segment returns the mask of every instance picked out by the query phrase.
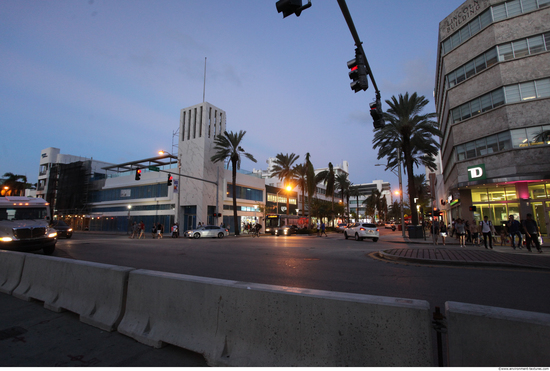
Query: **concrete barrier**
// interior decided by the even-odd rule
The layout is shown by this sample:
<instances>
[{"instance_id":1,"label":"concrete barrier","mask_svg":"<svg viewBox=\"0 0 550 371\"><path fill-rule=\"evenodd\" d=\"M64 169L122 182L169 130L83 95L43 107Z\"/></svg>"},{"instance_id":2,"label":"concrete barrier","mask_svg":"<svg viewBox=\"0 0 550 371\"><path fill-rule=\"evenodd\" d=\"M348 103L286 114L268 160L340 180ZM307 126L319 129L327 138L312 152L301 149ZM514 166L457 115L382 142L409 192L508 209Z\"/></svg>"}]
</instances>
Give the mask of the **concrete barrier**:
<instances>
[{"instance_id":1,"label":"concrete barrier","mask_svg":"<svg viewBox=\"0 0 550 371\"><path fill-rule=\"evenodd\" d=\"M323 291L247 283L143 270L130 271L126 311L117 331L148 345L159 347L165 342L203 354L210 366L433 366L431 322L429 304L425 301Z\"/></svg>"},{"instance_id":2,"label":"concrete barrier","mask_svg":"<svg viewBox=\"0 0 550 371\"><path fill-rule=\"evenodd\" d=\"M0 250L0 293L12 294L13 290L16 288L20 281L26 254L18 252Z\"/></svg>"},{"instance_id":3,"label":"concrete barrier","mask_svg":"<svg viewBox=\"0 0 550 371\"><path fill-rule=\"evenodd\" d=\"M453 302L446 302L446 315L447 319L449 367L547 367L550 363L550 314L532 312L478 305Z\"/></svg>"},{"instance_id":4,"label":"concrete barrier","mask_svg":"<svg viewBox=\"0 0 550 371\"><path fill-rule=\"evenodd\" d=\"M108 331L114 330L123 316L128 275L133 268L94 263L47 256L29 254L26 256L20 283L11 295L29 301L33 298L44 302L44 307L54 311L68 310L80 315L80 321Z\"/></svg>"}]
</instances>

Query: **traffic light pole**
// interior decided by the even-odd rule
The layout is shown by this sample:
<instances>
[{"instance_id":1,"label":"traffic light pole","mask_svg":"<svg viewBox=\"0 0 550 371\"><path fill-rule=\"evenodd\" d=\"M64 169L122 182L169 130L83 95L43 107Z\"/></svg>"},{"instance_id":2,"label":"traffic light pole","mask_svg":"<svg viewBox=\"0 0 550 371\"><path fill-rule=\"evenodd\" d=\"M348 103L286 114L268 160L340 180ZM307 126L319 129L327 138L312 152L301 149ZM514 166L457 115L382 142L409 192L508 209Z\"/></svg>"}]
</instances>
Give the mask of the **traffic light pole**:
<instances>
[{"instance_id":1,"label":"traffic light pole","mask_svg":"<svg viewBox=\"0 0 550 371\"><path fill-rule=\"evenodd\" d=\"M377 101L381 99L380 91L379 91L374 78L372 71L370 67L365 53L362 46L362 42L360 40L359 36L355 27L345 0L337 0L342 12L345 19L347 23L353 38L355 42L356 46L364 57L364 61L367 69L368 74L375 89L376 97Z\"/></svg>"}]
</instances>

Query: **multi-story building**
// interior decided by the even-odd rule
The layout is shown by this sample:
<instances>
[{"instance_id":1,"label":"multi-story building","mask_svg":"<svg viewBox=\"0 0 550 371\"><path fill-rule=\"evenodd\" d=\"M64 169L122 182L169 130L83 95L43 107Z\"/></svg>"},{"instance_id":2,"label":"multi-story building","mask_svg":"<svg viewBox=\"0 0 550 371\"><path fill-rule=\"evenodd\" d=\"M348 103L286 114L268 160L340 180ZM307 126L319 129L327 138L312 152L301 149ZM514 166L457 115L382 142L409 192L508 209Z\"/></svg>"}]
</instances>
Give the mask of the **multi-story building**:
<instances>
[{"instance_id":1,"label":"multi-story building","mask_svg":"<svg viewBox=\"0 0 550 371\"><path fill-rule=\"evenodd\" d=\"M92 185L95 180L105 179L107 172L102 168L111 164L89 158L65 154L61 154L60 148L49 147L41 151L36 197L45 198L51 205L51 210L54 216L58 215L62 216L73 215L84 215L88 213L89 192L93 189Z\"/></svg>"},{"instance_id":2,"label":"multi-story building","mask_svg":"<svg viewBox=\"0 0 550 371\"><path fill-rule=\"evenodd\" d=\"M467 0L440 23L435 93L436 108L442 133L442 165L446 199L444 207L451 218L480 219L487 215L496 225L506 222L511 214L524 220L527 213L532 213L544 234L548 233L550 219L550 0Z\"/></svg>"},{"instance_id":3,"label":"multi-story building","mask_svg":"<svg viewBox=\"0 0 550 371\"><path fill-rule=\"evenodd\" d=\"M351 197L349 201L350 207L350 213L355 213L361 221L367 221L366 210L366 206L364 203L368 197L372 195L372 191L377 190L381 193L381 196L386 198L386 203L388 207L392 204L393 200L391 190L391 184L382 180L375 180L371 183L354 184L353 186L358 188L359 196L357 197Z\"/></svg>"},{"instance_id":4,"label":"multi-story building","mask_svg":"<svg viewBox=\"0 0 550 371\"><path fill-rule=\"evenodd\" d=\"M305 209L305 215L308 215L307 208L307 193L305 193L305 201L302 197L302 192L299 186L291 183L292 190L288 193L286 189L289 185L284 183L283 181L276 177L271 176L276 159L275 157L269 157L266 162L268 166L267 170L263 170L253 169L253 173L265 180L266 186L271 186L268 188L267 201L279 204L278 214L286 214L286 208L287 196L289 199L289 207L292 214L296 215L297 213L302 214L301 210ZM332 195L326 193L326 185L322 182L317 185L316 190L315 197L321 200L332 202ZM333 166L335 177L344 174L349 175L349 164L346 160L340 165ZM334 193L335 202L346 202L341 199L340 192L336 189ZM314 170L315 175L323 171L330 170L327 166L326 168L318 168Z\"/></svg>"}]
</instances>

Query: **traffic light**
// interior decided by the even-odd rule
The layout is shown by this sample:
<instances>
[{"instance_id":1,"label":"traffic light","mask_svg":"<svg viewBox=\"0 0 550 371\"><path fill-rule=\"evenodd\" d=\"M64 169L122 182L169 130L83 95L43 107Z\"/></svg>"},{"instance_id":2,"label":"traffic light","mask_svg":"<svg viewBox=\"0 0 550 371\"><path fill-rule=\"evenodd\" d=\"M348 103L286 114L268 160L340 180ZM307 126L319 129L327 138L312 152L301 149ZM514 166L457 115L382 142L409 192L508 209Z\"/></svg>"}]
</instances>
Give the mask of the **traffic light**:
<instances>
[{"instance_id":1,"label":"traffic light","mask_svg":"<svg viewBox=\"0 0 550 371\"><path fill-rule=\"evenodd\" d=\"M371 117L373 118L373 125L376 130L385 126L385 122L383 118L383 114L381 106L381 102L378 98L376 101L369 104Z\"/></svg>"},{"instance_id":2,"label":"traffic light","mask_svg":"<svg viewBox=\"0 0 550 371\"><path fill-rule=\"evenodd\" d=\"M141 176L142 169L141 171L141 169L137 169L135 173L135 180L140 180Z\"/></svg>"},{"instance_id":3,"label":"traffic light","mask_svg":"<svg viewBox=\"0 0 550 371\"><path fill-rule=\"evenodd\" d=\"M280 0L276 2L276 8L279 13L283 12L283 19L292 14L296 14L297 17L299 17L302 11L307 8L311 7L311 0L308 1L308 4L302 6L302 0Z\"/></svg>"},{"instance_id":4,"label":"traffic light","mask_svg":"<svg viewBox=\"0 0 550 371\"><path fill-rule=\"evenodd\" d=\"M172 182L173 178L171 174L168 174L167 185L167 186L171 186L172 184Z\"/></svg>"},{"instance_id":5,"label":"traffic light","mask_svg":"<svg viewBox=\"0 0 550 371\"><path fill-rule=\"evenodd\" d=\"M358 48L355 51L356 56L355 59L348 61L347 64L348 68L350 69L349 76L352 81L350 84L351 89L356 93L361 90L368 90L368 83L367 72L365 62L363 56Z\"/></svg>"}]
</instances>

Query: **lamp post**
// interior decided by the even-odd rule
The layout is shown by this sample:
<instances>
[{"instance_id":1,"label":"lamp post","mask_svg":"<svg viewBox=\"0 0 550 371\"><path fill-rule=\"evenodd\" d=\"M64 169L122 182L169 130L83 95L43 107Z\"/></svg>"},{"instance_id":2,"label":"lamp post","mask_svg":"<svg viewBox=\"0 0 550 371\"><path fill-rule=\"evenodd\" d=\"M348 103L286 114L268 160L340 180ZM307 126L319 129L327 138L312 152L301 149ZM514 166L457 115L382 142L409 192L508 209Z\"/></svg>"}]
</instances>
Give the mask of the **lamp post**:
<instances>
[{"instance_id":1,"label":"lamp post","mask_svg":"<svg viewBox=\"0 0 550 371\"><path fill-rule=\"evenodd\" d=\"M278 197L279 193L285 190L288 191L288 192L292 190L292 188L289 184L287 187L279 190L276 195L277 201L277 214L279 214L279 199ZM288 211L287 209L287 213L288 215Z\"/></svg>"},{"instance_id":2,"label":"lamp post","mask_svg":"<svg viewBox=\"0 0 550 371\"><path fill-rule=\"evenodd\" d=\"M402 180L401 159L401 150L399 147L397 150L398 172L397 175L393 169L390 170L394 173L394 174L398 176L399 184L399 192L401 197L400 200L401 222L402 230L402 236L406 238L405 229L404 215L403 202L403 197ZM380 164L375 164L375 166L384 166L386 165Z\"/></svg>"},{"instance_id":3,"label":"lamp post","mask_svg":"<svg viewBox=\"0 0 550 371\"><path fill-rule=\"evenodd\" d=\"M174 222L175 224L179 223L179 219L180 207L179 208L180 200L181 176L181 161L179 157L177 158L178 174L177 194L176 205L176 210L174 218ZM173 156L172 154L166 151L161 150L157 152L160 155L167 154L171 156ZM172 161L172 157L170 157L170 168Z\"/></svg>"},{"instance_id":4,"label":"lamp post","mask_svg":"<svg viewBox=\"0 0 550 371\"><path fill-rule=\"evenodd\" d=\"M129 231L131 227L131 211L132 205L129 205L127 206L128 210L128 225L127 234L129 234Z\"/></svg>"}]
</instances>

